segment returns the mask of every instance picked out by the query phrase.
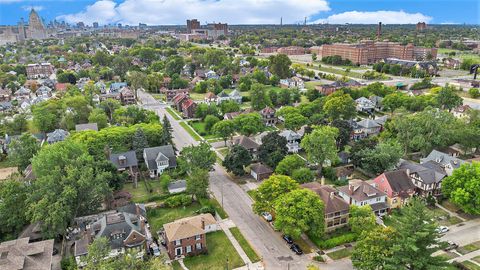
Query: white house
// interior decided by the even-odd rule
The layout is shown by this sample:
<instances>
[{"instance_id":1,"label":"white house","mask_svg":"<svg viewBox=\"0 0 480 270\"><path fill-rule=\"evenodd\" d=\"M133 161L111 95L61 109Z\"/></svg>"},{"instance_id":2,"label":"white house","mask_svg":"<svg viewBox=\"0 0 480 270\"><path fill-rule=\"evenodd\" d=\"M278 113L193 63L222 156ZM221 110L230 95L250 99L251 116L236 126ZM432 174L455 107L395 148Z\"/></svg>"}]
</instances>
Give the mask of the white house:
<instances>
[{"instance_id":1,"label":"white house","mask_svg":"<svg viewBox=\"0 0 480 270\"><path fill-rule=\"evenodd\" d=\"M164 145L164 146L145 148L143 152L143 157L146 165L150 173L150 177L152 178L156 177L160 175L167 169L176 168L176 160L175 153L173 149L172 145Z\"/></svg>"},{"instance_id":2,"label":"white house","mask_svg":"<svg viewBox=\"0 0 480 270\"><path fill-rule=\"evenodd\" d=\"M302 137L300 134L294 131L290 130L284 130L278 134L283 137L287 140L287 144L288 152L291 153L299 153L297 152L301 149L300 145L300 142Z\"/></svg>"},{"instance_id":3,"label":"white house","mask_svg":"<svg viewBox=\"0 0 480 270\"><path fill-rule=\"evenodd\" d=\"M373 186L364 181L360 180L351 180L347 186L343 186L338 188L339 192L339 196L343 198L347 202L351 205L362 206L366 205L370 205L375 214L379 216L382 216L386 214L389 207L387 203L387 194L379 190Z\"/></svg>"}]
</instances>

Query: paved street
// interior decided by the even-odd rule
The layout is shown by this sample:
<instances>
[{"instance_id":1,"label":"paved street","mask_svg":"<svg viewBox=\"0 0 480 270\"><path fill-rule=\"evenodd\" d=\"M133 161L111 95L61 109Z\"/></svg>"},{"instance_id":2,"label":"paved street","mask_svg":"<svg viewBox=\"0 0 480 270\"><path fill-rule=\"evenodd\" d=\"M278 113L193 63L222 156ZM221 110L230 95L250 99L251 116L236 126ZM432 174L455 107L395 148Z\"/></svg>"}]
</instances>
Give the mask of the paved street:
<instances>
[{"instance_id":1,"label":"paved street","mask_svg":"<svg viewBox=\"0 0 480 270\"><path fill-rule=\"evenodd\" d=\"M465 222L449 227L450 231L444 235L441 239L443 241L452 241L456 243L461 246L463 246L480 240L480 219L476 219L469 221Z\"/></svg>"}]
</instances>

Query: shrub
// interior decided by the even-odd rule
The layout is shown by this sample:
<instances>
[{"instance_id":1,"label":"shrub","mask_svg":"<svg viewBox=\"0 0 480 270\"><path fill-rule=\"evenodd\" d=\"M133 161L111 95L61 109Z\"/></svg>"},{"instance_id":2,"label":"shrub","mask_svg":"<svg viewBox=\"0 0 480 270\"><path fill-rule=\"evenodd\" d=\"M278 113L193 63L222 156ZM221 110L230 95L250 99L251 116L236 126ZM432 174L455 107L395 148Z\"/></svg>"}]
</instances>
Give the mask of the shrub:
<instances>
[{"instance_id":1,"label":"shrub","mask_svg":"<svg viewBox=\"0 0 480 270\"><path fill-rule=\"evenodd\" d=\"M181 195L176 195L169 198L164 201L166 207L173 208L181 206L187 206L191 204L192 202L192 201L191 197L185 194L179 194Z\"/></svg>"},{"instance_id":2,"label":"shrub","mask_svg":"<svg viewBox=\"0 0 480 270\"><path fill-rule=\"evenodd\" d=\"M61 261L61 269L64 270L72 270L77 269L77 267L75 259L73 256L69 256L67 257L63 257Z\"/></svg>"},{"instance_id":3,"label":"shrub","mask_svg":"<svg viewBox=\"0 0 480 270\"><path fill-rule=\"evenodd\" d=\"M477 88L471 88L471 90L470 88L468 92L470 96L470 97L475 98L479 98L480 96L480 90Z\"/></svg>"},{"instance_id":4,"label":"shrub","mask_svg":"<svg viewBox=\"0 0 480 270\"><path fill-rule=\"evenodd\" d=\"M160 184L163 191L166 192L168 191L168 185L169 185L171 181L171 177L167 174L162 174L160 177Z\"/></svg>"},{"instance_id":5,"label":"shrub","mask_svg":"<svg viewBox=\"0 0 480 270\"><path fill-rule=\"evenodd\" d=\"M322 256L318 255L314 257L313 256L313 260L320 262L325 262L325 260Z\"/></svg>"},{"instance_id":6,"label":"shrub","mask_svg":"<svg viewBox=\"0 0 480 270\"><path fill-rule=\"evenodd\" d=\"M322 241L323 240L317 241L315 241L319 248L324 249L328 249L344 244L356 241L358 237L358 235L352 232L350 232Z\"/></svg>"},{"instance_id":7,"label":"shrub","mask_svg":"<svg viewBox=\"0 0 480 270\"><path fill-rule=\"evenodd\" d=\"M215 208L212 206L203 206L203 207L195 212L195 213L200 214L209 213L213 215L214 217L215 215Z\"/></svg>"}]
</instances>

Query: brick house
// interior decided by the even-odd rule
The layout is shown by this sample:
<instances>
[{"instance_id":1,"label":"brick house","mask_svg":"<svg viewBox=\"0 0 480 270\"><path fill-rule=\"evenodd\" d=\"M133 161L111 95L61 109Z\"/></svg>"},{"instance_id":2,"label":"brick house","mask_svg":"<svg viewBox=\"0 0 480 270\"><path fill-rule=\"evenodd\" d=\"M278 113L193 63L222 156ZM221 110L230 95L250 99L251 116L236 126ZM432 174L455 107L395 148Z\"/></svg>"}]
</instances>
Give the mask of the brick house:
<instances>
[{"instance_id":1,"label":"brick house","mask_svg":"<svg viewBox=\"0 0 480 270\"><path fill-rule=\"evenodd\" d=\"M208 213L181 219L163 225L164 230L163 235L169 257L173 259L177 257L197 255L207 252L206 234L217 230L218 226L215 219L211 214Z\"/></svg>"},{"instance_id":2,"label":"brick house","mask_svg":"<svg viewBox=\"0 0 480 270\"><path fill-rule=\"evenodd\" d=\"M251 176L257 181L260 181L268 178L273 174L273 170L269 167L265 165L260 163L255 163L257 164L252 164L250 167L251 171L250 172Z\"/></svg>"},{"instance_id":3,"label":"brick house","mask_svg":"<svg viewBox=\"0 0 480 270\"><path fill-rule=\"evenodd\" d=\"M324 203L325 207L324 219L325 221L325 227L327 232L346 226L348 224L349 214L349 204L340 197L335 189L329 186L323 185L317 182L312 182L310 183L306 183L301 185L301 187L306 188L316 193Z\"/></svg>"},{"instance_id":4,"label":"brick house","mask_svg":"<svg viewBox=\"0 0 480 270\"><path fill-rule=\"evenodd\" d=\"M197 105L192 99L188 98L185 102L182 103L182 112L184 117L187 118L192 118L195 116L195 112L197 107Z\"/></svg>"},{"instance_id":5,"label":"brick house","mask_svg":"<svg viewBox=\"0 0 480 270\"><path fill-rule=\"evenodd\" d=\"M278 118L275 115L276 111L275 109L270 107L263 108L260 112L263 121L266 126L273 126L278 122Z\"/></svg>"},{"instance_id":6,"label":"brick house","mask_svg":"<svg viewBox=\"0 0 480 270\"><path fill-rule=\"evenodd\" d=\"M173 99L177 94L184 94L188 95L189 93L189 89L168 89L164 87L163 86L160 90L160 93L164 94L167 102L171 102Z\"/></svg>"},{"instance_id":7,"label":"brick house","mask_svg":"<svg viewBox=\"0 0 480 270\"><path fill-rule=\"evenodd\" d=\"M48 63L39 63L35 64L28 64L26 67L27 78L29 79L33 79L46 78L53 74L54 72L54 68L52 64Z\"/></svg>"},{"instance_id":8,"label":"brick house","mask_svg":"<svg viewBox=\"0 0 480 270\"><path fill-rule=\"evenodd\" d=\"M182 106L183 102L184 102L188 99L189 99L188 95L184 93L180 93L176 95L172 100L173 103L172 106L173 107L178 111L182 111Z\"/></svg>"},{"instance_id":9,"label":"brick house","mask_svg":"<svg viewBox=\"0 0 480 270\"><path fill-rule=\"evenodd\" d=\"M391 208L399 208L406 204L409 200L415 193L415 186L406 171L407 170L396 170L394 171L386 172L373 179L372 183L380 190L387 194L387 201Z\"/></svg>"},{"instance_id":10,"label":"brick house","mask_svg":"<svg viewBox=\"0 0 480 270\"><path fill-rule=\"evenodd\" d=\"M135 96L132 90L128 87L123 87L120 93L121 101L123 105L128 105L135 104L136 102Z\"/></svg>"}]
</instances>

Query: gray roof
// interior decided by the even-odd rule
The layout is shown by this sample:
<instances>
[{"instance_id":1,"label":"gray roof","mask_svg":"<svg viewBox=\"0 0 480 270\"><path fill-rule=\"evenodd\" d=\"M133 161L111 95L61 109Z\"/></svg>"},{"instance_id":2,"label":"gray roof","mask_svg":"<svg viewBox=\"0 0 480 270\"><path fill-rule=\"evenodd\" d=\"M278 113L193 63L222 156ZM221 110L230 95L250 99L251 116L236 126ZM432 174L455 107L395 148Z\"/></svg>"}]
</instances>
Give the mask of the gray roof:
<instances>
[{"instance_id":1,"label":"gray roof","mask_svg":"<svg viewBox=\"0 0 480 270\"><path fill-rule=\"evenodd\" d=\"M369 119L362 119L362 120L357 122L357 125L364 128L373 128L380 127L380 126L376 121Z\"/></svg>"},{"instance_id":2,"label":"gray roof","mask_svg":"<svg viewBox=\"0 0 480 270\"><path fill-rule=\"evenodd\" d=\"M296 132L291 130L283 130L283 131L279 133L279 136L285 137L287 141L298 140L300 140L302 136Z\"/></svg>"},{"instance_id":3,"label":"gray roof","mask_svg":"<svg viewBox=\"0 0 480 270\"><path fill-rule=\"evenodd\" d=\"M431 162L428 162L424 164L420 164L409 161L407 161L403 160L398 167L399 169L403 169L408 170L408 171L411 175L412 173L417 174L420 179L426 184L437 183L441 182L441 180L447 176L444 170L439 171L431 167L427 164Z\"/></svg>"},{"instance_id":4,"label":"gray roof","mask_svg":"<svg viewBox=\"0 0 480 270\"><path fill-rule=\"evenodd\" d=\"M75 126L76 131L92 130L97 131L98 131L98 127L97 123L87 123L85 124L79 124Z\"/></svg>"},{"instance_id":5,"label":"gray roof","mask_svg":"<svg viewBox=\"0 0 480 270\"><path fill-rule=\"evenodd\" d=\"M138 166L138 162L135 151L129 151L127 152L114 154L110 155L110 160L117 168L118 169L122 168L126 168ZM126 161L125 162L124 164L120 164L122 159Z\"/></svg>"},{"instance_id":6,"label":"gray roof","mask_svg":"<svg viewBox=\"0 0 480 270\"><path fill-rule=\"evenodd\" d=\"M47 142L49 143L53 143L65 140L65 139L69 134L69 132L62 129L57 129L50 133L47 133Z\"/></svg>"},{"instance_id":7,"label":"gray roof","mask_svg":"<svg viewBox=\"0 0 480 270\"><path fill-rule=\"evenodd\" d=\"M348 185L339 187L338 186L338 190L343 193L359 202L372 199L374 198L386 196L386 193L378 189L366 182L361 180L351 180Z\"/></svg>"},{"instance_id":8,"label":"gray roof","mask_svg":"<svg viewBox=\"0 0 480 270\"><path fill-rule=\"evenodd\" d=\"M160 158L163 158L162 155L168 158L169 164L169 168L173 168L176 167L176 157L172 145L166 145L162 146L154 147L144 149L144 157L146 158L145 162L149 170L155 170L157 169L157 165L156 160L159 156L160 152L161 153Z\"/></svg>"},{"instance_id":9,"label":"gray roof","mask_svg":"<svg viewBox=\"0 0 480 270\"><path fill-rule=\"evenodd\" d=\"M255 163L257 164L252 164L250 167L251 171L255 172L257 175L260 174L266 174L273 173L273 170L269 167L261 163Z\"/></svg>"},{"instance_id":10,"label":"gray roof","mask_svg":"<svg viewBox=\"0 0 480 270\"><path fill-rule=\"evenodd\" d=\"M421 164L424 164L429 162L429 161L437 163L444 166L450 164L450 167L451 165L453 169L459 168L462 164L466 163L466 161L460 159L449 155L445 153L435 150L434 150L425 158L421 159Z\"/></svg>"},{"instance_id":11,"label":"gray roof","mask_svg":"<svg viewBox=\"0 0 480 270\"><path fill-rule=\"evenodd\" d=\"M406 170L401 169L401 170L390 171L384 173L385 177L393 191L399 193L406 192L415 188L415 187L409 175L407 175Z\"/></svg>"}]
</instances>

